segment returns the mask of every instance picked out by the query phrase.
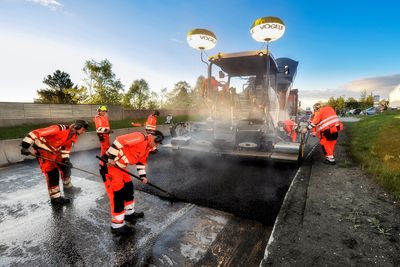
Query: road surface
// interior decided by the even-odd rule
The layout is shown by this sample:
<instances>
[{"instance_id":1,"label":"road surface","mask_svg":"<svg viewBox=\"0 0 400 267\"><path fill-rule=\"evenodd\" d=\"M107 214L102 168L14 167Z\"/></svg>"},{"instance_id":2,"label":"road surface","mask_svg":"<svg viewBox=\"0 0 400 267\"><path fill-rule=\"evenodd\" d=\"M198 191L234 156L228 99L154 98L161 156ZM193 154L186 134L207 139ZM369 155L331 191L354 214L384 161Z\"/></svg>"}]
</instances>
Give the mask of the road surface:
<instances>
[{"instance_id":1,"label":"road surface","mask_svg":"<svg viewBox=\"0 0 400 267\"><path fill-rule=\"evenodd\" d=\"M150 156L148 167L148 177L150 181L177 196L181 201L173 202L160 198L161 192L139 184L135 180L137 210L144 211L145 217L132 226L135 230L134 234L124 237L113 236L110 232L110 219L109 204L101 178L74 169L72 175L73 183L82 188L82 193L71 196L73 203L66 207L54 208L50 205L44 178L35 161L27 161L0 169L0 266L113 266L117 265L140 266L146 265L165 266L239 266L258 266L263 256L265 248L274 220L289 184L296 171L296 165L275 165L270 163L198 154L180 154L161 146L159 152ZM97 174L96 150L72 153L71 161L75 166Z\"/></svg>"}]
</instances>

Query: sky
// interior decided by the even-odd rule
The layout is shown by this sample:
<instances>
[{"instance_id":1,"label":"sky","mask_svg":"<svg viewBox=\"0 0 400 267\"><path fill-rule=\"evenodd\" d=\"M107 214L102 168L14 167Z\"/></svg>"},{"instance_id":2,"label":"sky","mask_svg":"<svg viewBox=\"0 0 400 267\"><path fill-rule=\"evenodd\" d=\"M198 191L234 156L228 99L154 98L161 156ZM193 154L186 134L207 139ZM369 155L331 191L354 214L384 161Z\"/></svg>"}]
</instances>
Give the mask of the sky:
<instances>
[{"instance_id":1,"label":"sky","mask_svg":"<svg viewBox=\"0 0 400 267\"><path fill-rule=\"evenodd\" d=\"M218 40L216 47L206 52L211 56L220 52L233 52L259 50L263 44L255 41L250 34L250 27L257 18L272 16L278 17L284 21L286 30L282 38L270 44L270 50L275 58L288 57L300 62L293 88L298 88L303 107L310 106L317 101L339 96L359 98L363 90L386 99L391 91L400 83L400 22L398 18L400 1L350 0L322 1L307 0L303 1L293 0L258 1L232 0L87 0L0 0L0 102L33 102L37 90L46 87L42 82L45 77L59 69L68 73L75 84L84 85L85 75L82 71L85 61L93 59L97 61L108 59L113 65L113 70L127 90L134 80L143 78L149 83L151 90L158 92L163 88L172 89L175 83L183 80L194 86L198 76L207 74L205 64L200 61L200 54L186 43L187 32L195 28L204 28L214 32Z\"/></svg>"}]
</instances>

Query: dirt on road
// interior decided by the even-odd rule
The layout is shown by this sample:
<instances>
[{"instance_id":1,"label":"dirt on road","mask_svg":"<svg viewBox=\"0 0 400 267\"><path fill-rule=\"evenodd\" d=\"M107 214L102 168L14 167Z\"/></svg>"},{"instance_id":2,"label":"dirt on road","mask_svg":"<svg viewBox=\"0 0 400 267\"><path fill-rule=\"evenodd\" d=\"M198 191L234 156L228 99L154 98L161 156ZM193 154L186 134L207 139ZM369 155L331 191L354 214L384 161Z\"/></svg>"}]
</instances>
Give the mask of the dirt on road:
<instances>
[{"instance_id":1,"label":"dirt on road","mask_svg":"<svg viewBox=\"0 0 400 267\"><path fill-rule=\"evenodd\" d=\"M340 136L336 149L337 165L325 165L320 161L323 157L319 144L315 149L308 163L306 162L298 178L294 183L290 194L285 200L279 215L262 264L264 266L400 266L400 205L367 175L352 160L348 151L350 137L344 131ZM311 165L307 172L307 164Z\"/></svg>"}]
</instances>

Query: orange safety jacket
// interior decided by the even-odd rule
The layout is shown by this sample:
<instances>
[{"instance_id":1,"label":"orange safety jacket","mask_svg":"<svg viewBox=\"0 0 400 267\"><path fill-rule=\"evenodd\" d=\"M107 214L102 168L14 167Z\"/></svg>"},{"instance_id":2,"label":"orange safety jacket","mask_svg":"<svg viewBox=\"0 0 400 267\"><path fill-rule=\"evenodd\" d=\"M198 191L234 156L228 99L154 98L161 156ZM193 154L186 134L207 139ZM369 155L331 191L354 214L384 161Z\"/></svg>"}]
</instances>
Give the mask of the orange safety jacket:
<instances>
[{"instance_id":1,"label":"orange safety jacket","mask_svg":"<svg viewBox=\"0 0 400 267\"><path fill-rule=\"evenodd\" d=\"M155 115L149 115L146 122L145 127L146 130L154 131L156 130L157 118Z\"/></svg>"},{"instance_id":2,"label":"orange safety jacket","mask_svg":"<svg viewBox=\"0 0 400 267\"><path fill-rule=\"evenodd\" d=\"M311 116L310 120L309 121L310 124L311 122L315 116L315 114L319 111L314 111ZM313 136L316 136L316 129L314 126L311 130ZM320 138L320 135L318 135L318 138Z\"/></svg>"},{"instance_id":3,"label":"orange safety jacket","mask_svg":"<svg viewBox=\"0 0 400 267\"><path fill-rule=\"evenodd\" d=\"M290 136L292 141L295 142L297 138L296 127L297 129L297 124L293 121L289 119L283 122L284 126L285 127L283 127L286 133Z\"/></svg>"},{"instance_id":4,"label":"orange safety jacket","mask_svg":"<svg viewBox=\"0 0 400 267\"><path fill-rule=\"evenodd\" d=\"M142 133L138 132L126 134L117 137L113 143L107 151L109 158L110 159L114 160L116 165L121 168L125 168L129 165L136 165L138 173L140 177L146 176L146 164L148 156L150 152L153 148L149 147L149 141L146 135Z\"/></svg>"},{"instance_id":5,"label":"orange safety jacket","mask_svg":"<svg viewBox=\"0 0 400 267\"><path fill-rule=\"evenodd\" d=\"M96 131L98 134L102 134L106 133L107 135L110 131L110 128L109 121L107 116L96 115L94 120L95 122Z\"/></svg>"},{"instance_id":6,"label":"orange safety jacket","mask_svg":"<svg viewBox=\"0 0 400 267\"><path fill-rule=\"evenodd\" d=\"M315 114L311 122L307 128L311 129L315 127L317 132L322 132L331 128L339 126L341 130L342 126L342 125L335 111L332 107L328 106L326 106L321 108L318 112L315 112Z\"/></svg>"},{"instance_id":7,"label":"orange safety jacket","mask_svg":"<svg viewBox=\"0 0 400 267\"><path fill-rule=\"evenodd\" d=\"M71 126L59 124L60 125L53 125L46 128L42 128L31 131L22 141L30 145L34 144L34 148L43 149L52 153L61 153L62 158L70 158L70 153L73 143L76 143L78 139L78 135L74 132L71 132Z\"/></svg>"}]
</instances>

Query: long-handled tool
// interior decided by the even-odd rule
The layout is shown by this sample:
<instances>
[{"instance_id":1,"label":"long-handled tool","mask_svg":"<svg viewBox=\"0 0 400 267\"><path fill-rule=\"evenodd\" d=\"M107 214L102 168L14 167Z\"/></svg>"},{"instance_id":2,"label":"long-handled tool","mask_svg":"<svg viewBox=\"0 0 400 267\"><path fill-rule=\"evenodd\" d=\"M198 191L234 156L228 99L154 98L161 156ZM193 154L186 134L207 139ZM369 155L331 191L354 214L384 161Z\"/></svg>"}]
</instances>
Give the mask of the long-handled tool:
<instances>
[{"instance_id":1,"label":"long-handled tool","mask_svg":"<svg viewBox=\"0 0 400 267\"><path fill-rule=\"evenodd\" d=\"M177 197L163 189L149 182L147 182L147 184L167 194L169 196L159 196L160 198L170 200L168 201L175 202L179 200ZM35 153L30 153L31 156L53 162L60 165L69 166L69 165L62 162L38 155L34 154ZM100 175L92 172L73 166L71 168L90 174L97 177L104 178ZM130 175L135 178L139 179L141 181L143 180L139 177L123 169L122 169L117 166L113 165L114 166L118 168L122 171ZM102 161L107 163L108 164L104 159L98 156L95 156Z\"/></svg>"},{"instance_id":2,"label":"long-handled tool","mask_svg":"<svg viewBox=\"0 0 400 267\"><path fill-rule=\"evenodd\" d=\"M38 158L42 158L42 159L56 163L61 165L68 166L69 166L69 165L62 162L45 157L31 153L31 155ZM84 172L101 178L101 175L85 170L74 166L70 167L73 168L82 172Z\"/></svg>"},{"instance_id":3,"label":"long-handled tool","mask_svg":"<svg viewBox=\"0 0 400 267\"><path fill-rule=\"evenodd\" d=\"M123 172L143 182L143 179L136 175L126 170L119 167L120 166L110 164L103 158L99 156L96 156L96 159L97 158L103 162L117 168ZM153 187L162 192L168 195L168 197L167 198L172 201L175 201L180 200L177 197L165 190L149 182L146 183L146 184Z\"/></svg>"}]
</instances>

